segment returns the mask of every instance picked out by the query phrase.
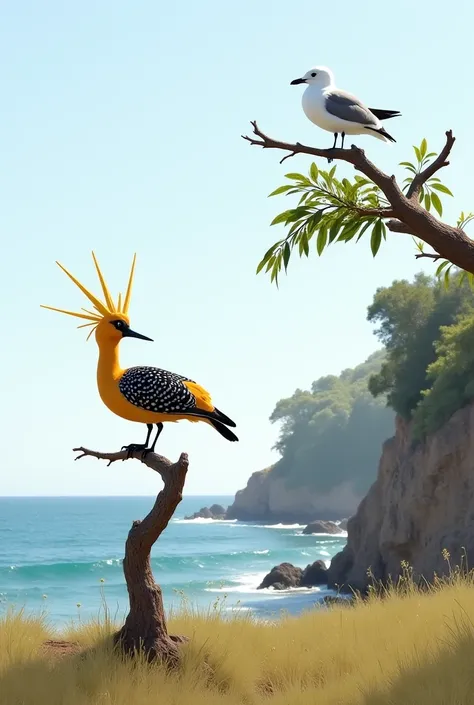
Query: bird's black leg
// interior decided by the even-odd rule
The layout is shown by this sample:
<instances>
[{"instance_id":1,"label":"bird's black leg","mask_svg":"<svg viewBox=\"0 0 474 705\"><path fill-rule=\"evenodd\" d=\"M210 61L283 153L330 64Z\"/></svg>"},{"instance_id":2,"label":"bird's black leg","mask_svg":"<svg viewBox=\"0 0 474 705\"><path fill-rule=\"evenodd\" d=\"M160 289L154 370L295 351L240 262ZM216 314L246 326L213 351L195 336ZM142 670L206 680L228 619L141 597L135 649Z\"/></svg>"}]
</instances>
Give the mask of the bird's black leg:
<instances>
[{"instance_id":1,"label":"bird's black leg","mask_svg":"<svg viewBox=\"0 0 474 705\"><path fill-rule=\"evenodd\" d=\"M343 150L344 146L345 132L342 132L342 142L341 147Z\"/></svg>"},{"instance_id":2,"label":"bird's black leg","mask_svg":"<svg viewBox=\"0 0 474 705\"><path fill-rule=\"evenodd\" d=\"M150 448L145 450L144 449L143 456L144 457L150 452L154 452L156 443L163 429L163 423L158 423L156 424L157 428L157 432L153 442Z\"/></svg>"},{"instance_id":3,"label":"bird's black leg","mask_svg":"<svg viewBox=\"0 0 474 705\"><path fill-rule=\"evenodd\" d=\"M141 450L146 451L148 447L148 445L153 428L153 424L147 424L147 430L148 428L146 440L144 444L131 444L124 446L122 446L121 450L127 450L127 458L130 458L133 452Z\"/></svg>"},{"instance_id":4,"label":"bird's black leg","mask_svg":"<svg viewBox=\"0 0 474 705\"><path fill-rule=\"evenodd\" d=\"M336 131L334 134L334 141L333 145L331 149L335 149L336 147L337 140L338 136L338 134ZM334 160L332 158L328 158L328 163L330 163Z\"/></svg>"}]
</instances>

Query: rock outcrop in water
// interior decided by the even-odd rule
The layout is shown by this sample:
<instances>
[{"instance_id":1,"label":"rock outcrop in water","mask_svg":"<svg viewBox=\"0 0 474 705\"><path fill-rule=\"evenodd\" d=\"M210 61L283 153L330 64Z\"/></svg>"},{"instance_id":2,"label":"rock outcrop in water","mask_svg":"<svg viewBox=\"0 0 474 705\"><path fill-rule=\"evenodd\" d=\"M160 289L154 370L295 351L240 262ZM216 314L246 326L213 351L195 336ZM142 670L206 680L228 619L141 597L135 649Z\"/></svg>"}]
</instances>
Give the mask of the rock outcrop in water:
<instances>
[{"instance_id":1,"label":"rock outcrop in water","mask_svg":"<svg viewBox=\"0 0 474 705\"><path fill-rule=\"evenodd\" d=\"M415 576L422 575L430 581L434 573L445 574L450 569L442 554L443 548L449 551L451 565L459 564L465 548L469 567L474 563L474 403L455 413L444 426L421 443L413 443L410 423L397 417L395 436L384 443L377 479L348 523L348 541L346 547L332 559L328 577L330 587L347 586L364 591L370 582L366 571L370 568L377 579L387 580L388 576L397 577L400 573L402 561L406 561L413 567Z\"/></svg>"},{"instance_id":2,"label":"rock outcrop in water","mask_svg":"<svg viewBox=\"0 0 474 705\"><path fill-rule=\"evenodd\" d=\"M304 570L289 563L283 563L273 567L271 571L265 576L262 582L257 589L263 589L271 587L276 590L282 590L290 588L319 586L327 583L327 569L323 561L318 560L312 564L307 565Z\"/></svg>"},{"instance_id":3,"label":"rock outcrop in water","mask_svg":"<svg viewBox=\"0 0 474 705\"><path fill-rule=\"evenodd\" d=\"M255 472L251 475L245 488L237 492L233 503L228 509L226 515L227 519L236 519L244 521L264 521L268 523L308 523L322 516L332 520L338 520L342 517L352 515L363 497L354 490L352 483L346 482L325 493L317 492L304 485L297 487L288 486L285 478L274 475L271 467L261 471Z\"/></svg>"},{"instance_id":4,"label":"rock outcrop in water","mask_svg":"<svg viewBox=\"0 0 474 705\"><path fill-rule=\"evenodd\" d=\"M210 519L217 520L221 520L226 518L226 509L222 506L218 504L214 504L209 507L204 507L194 514L189 516L185 516L185 520L192 520L200 518Z\"/></svg>"},{"instance_id":5,"label":"rock outcrop in water","mask_svg":"<svg viewBox=\"0 0 474 705\"><path fill-rule=\"evenodd\" d=\"M316 520L310 523L303 529L302 534L326 534L335 535L340 534L343 529L338 525L331 521Z\"/></svg>"}]
</instances>

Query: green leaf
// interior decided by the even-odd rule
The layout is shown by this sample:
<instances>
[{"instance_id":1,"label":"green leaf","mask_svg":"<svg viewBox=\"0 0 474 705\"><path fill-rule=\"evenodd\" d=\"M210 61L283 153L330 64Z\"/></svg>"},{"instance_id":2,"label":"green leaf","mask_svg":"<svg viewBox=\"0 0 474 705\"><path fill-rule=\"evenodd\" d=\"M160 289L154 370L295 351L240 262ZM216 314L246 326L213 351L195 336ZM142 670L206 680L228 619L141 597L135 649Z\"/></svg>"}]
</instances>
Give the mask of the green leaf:
<instances>
[{"instance_id":1,"label":"green leaf","mask_svg":"<svg viewBox=\"0 0 474 705\"><path fill-rule=\"evenodd\" d=\"M381 219L381 228L382 236L384 240L385 242L386 240L386 228L385 224Z\"/></svg>"},{"instance_id":2,"label":"green leaf","mask_svg":"<svg viewBox=\"0 0 474 705\"><path fill-rule=\"evenodd\" d=\"M323 226L322 226L319 231L317 239L317 252L320 257L327 243L327 227Z\"/></svg>"},{"instance_id":3,"label":"green leaf","mask_svg":"<svg viewBox=\"0 0 474 705\"><path fill-rule=\"evenodd\" d=\"M421 158L424 159L426 155L427 151L427 142L425 138L423 138L423 139L420 146L420 150Z\"/></svg>"},{"instance_id":4,"label":"green leaf","mask_svg":"<svg viewBox=\"0 0 474 705\"><path fill-rule=\"evenodd\" d=\"M375 224L372 232L370 244L373 256L375 257L380 247L382 236L381 220L379 218Z\"/></svg>"},{"instance_id":5,"label":"green leaf","mask_svg":"<svg viewBox=\"0 0 474 705\"><path fill-rule=\"evenodd\" d=\"M423 186L420 188L419 197L418 199L420 203L423 203L425 194Z\"/></svg>"},{"instance_id":6,"label":"green leaf","mask_svg":"<svg viewBox=\"0 0 474 705\"><path fill-rule=\"evenodd\" d=\"M424 201L425 208L428 212L430 210L431 206L431 198L429 193L428 192L425 196Z\"/></svg>"},{"instance_id":7,"label":"green leaf","mask_svg":"<svg viewBox=\"0 0 474 705\"><path fill-rule=\"evenodd\" d=\"M449 288L449 282L450 270L452 266L452 263L446 271L444 277L444 286L446 290Z\"/></svg>"},{"instance_id":8,"label":"green leaf","mask_svg":"<svg viewBox=\"0 0 474 705\"><path fill-rule=\"evenodd\" d=\"M300 257L301 257L303 253L303 251L307 258L309 255L309 250L308 239L306 231L303 231L299 242L299 249Z\"/></svg>"},{"instance_id":9,"label":"green leaf","mask_svg":"<svg viewBox=\"0 0 474 705\"><path fill-rule=\"evenodd\" d=\"M356 242L358 242L361 238L370 225L373 223L374 219L372 217L371 219L367 221L358 235Z\"/></svg>"},{"instance_id":10,"label":"green leaf","mask_svg":"<svg viewBox=\"0 0 474 705\"><path fill-rule=\"evenodd\" d=\"M329 232L329 243L333 242L337 236L340 229L341 228L346 215L344 212L343 215L339 215L334 221L331 226Z\"/></svg>"},{"instance_id":11,"label":"green leaf","mask_svg":"<svg viewBox=\"0 0 474 705\"><path fill-rule=\"evenodd\" d=\"M272 245L267 251L258 266L256 271L257 275L265 265L267 262L271 257L274 251L280 243L278 242Z\"/></svg>"},{"instance_id":12,"label":"green leaf","mask_svg":"<svg viewBox=\"0 0 474 705\"><path fill-rule=\"evenodd\" d=\"M285 242L284 248L283 251L283 259L284 263L285 271L287 270L287 266L291 255L291 251L288 242Z\"/></svg>"},{"instance_id":13,"label":"green leaf","mask_svg":"<svg viewBox=\"0 0 474 705\"><path fill-rule=\"evenodd\" d=\"M286 222L288 217L293 211L294 210L287 210L277 215L270 224L272 226L276 224Z\"/></svg>"},{"instance_id":14,"label":"green leaf","mask_svg":"<svg viewBox=\"0 0 474 705\"><path fill-rule=\"evenodd\" d=\"M270 197L284 193L288 191L294 187L291 185L284 185L279 187L271 193L270 193L268 197Z\"/></svg>"},{"instance_id":15,"label":"green leaf","mask_svg":"<svg viewBox=\"0 0 474 705\"><path fill-rule=\"evenodd\" d=\"M453 196L452 192L443 184L439 183L433 183L435 184L431 184L431 188L435 189L440 192L444 193L450 196Z\"/></svg>"},{"instance_id":16,"label":"green leaf","mask_svg":"<svg viewBox=\"0 0 474 705\"><path fill-rule=\"evenodd\" d=\"M449 265L450 264L448 260L444 260L437 268L435 275L437 277L441 274L445 267Z\"/></svg>"},{"instance_id":17,"label":"green leaf","mask_svg":"<svg viewBox=\"0 0 474 705\"><path fill-rule=\"evenodd\" d=\"M355 221L351 220L343 229L338 239L338 243L340 241L349 242L356 234L360 227L361 223L360 219L356 219Z\"/></svg>"},{"instance_id":18,"label":"green leaf","mask_svg":"<svg viewBox=\"0 0 474 705\"><path fill-rule=\"evenodd\" d=\"M308 234L311 235L314 233L323 215L323 212L318 210L309 218L308 219L307 224Z\"/></svg>"},{"instance_id":19,"label":"green leaf","mask_svg":"<svg viewBox=\"0 0 474 705\"><path fill-rule=\"evenodd\" d=\"M304 175L297 173L289 173L285 175L285 178L302 182L306 182L309 180Z\"/></svg>"},{"instance_id":20,"label":"green leaf","mask_svg":"<svg viewBox=\"0 0 474 705\"><path fill-rule=\"evenodd\" d=\"M415 146L413 146L413 148L415 152L418 162L421 162L422 160L422 158L421 153L419 148Z\"/></svg>"},{"instance_id":21,"label":"green leaf","mask_svg":"<svg viewBox=\"0 0 474 705\"><path fill-rule=\"evenodd\" d=\"M334 165L329 172L329 178L332 180L336 171L337 165Z\"/></svg>"},{"instance_id":22,"label":"green leaf","mask_svg":"<svg viewBox=\"0 0 474 705\"><path fill-rule=\"evenodd\" d=\"M443 211L441 201L439 197L436 193L432 192L431 195L431 201L433 206L441 218Z\"/></svg>"},{"instance_id":23,"label":"green leaf","mask_svg":"<svg viewBox=\"0 0 474 705\"><path fill-rule=\"evenodd\" d=\"M425 155L425 159L428 159L432 157L436 157L437 155L437 153L433 152L431 152Z\"/></svg>"},{"instance_id":24,"label":"green leaf","mask_svg":"<svg viewBox=\"0 0 474 705\"><path fill-rule=\"evenodd\" d=\"M317 182L318 176L318 169L316 164L314 163L312 163L310 169L310 175L311 179L315 182Z\"/></svg>"},{"instance_id":25,"label":"green leaf","mask_svg":"<svg viewBox=\"0 0 474 705\"><path fill-rule=\"evenodd\" d=\"M303 204L306 200L310 194L310 192L304 192L299 201L299 205Z\"/></svg>"},{"instance_id":26,"label":"green leaf","mask_svg":"<svg viewBox=\"0 0 474 705\"><path fill-rule=\"evenodd\" d=\"M268 261L265 271L266 272L267 272L272 268L274 264L276 259L276 255L273 255Z\"/></svg>"}]
</instances>

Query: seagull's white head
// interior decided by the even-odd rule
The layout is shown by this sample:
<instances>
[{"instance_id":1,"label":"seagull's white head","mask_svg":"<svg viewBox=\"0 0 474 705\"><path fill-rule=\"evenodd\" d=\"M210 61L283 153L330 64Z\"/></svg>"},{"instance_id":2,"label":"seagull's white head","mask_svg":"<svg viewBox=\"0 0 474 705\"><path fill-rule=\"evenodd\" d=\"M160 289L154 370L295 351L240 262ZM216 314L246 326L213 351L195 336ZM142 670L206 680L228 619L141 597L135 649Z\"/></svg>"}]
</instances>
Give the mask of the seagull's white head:
<instances>
[{"instance_id":1,"label":"seagull's white head","mask_svg":"<svg viewBox=\"0 0 474 705\"><path fill-rule=\"evenodd\" d=\"M314 67L308 71L305 75L292 81L290 85L296 85L304 83L306 84L313 85L323 88L333 85L334 81L334 77L330 69L326 67Z\"/></svg>"}]
</instances>

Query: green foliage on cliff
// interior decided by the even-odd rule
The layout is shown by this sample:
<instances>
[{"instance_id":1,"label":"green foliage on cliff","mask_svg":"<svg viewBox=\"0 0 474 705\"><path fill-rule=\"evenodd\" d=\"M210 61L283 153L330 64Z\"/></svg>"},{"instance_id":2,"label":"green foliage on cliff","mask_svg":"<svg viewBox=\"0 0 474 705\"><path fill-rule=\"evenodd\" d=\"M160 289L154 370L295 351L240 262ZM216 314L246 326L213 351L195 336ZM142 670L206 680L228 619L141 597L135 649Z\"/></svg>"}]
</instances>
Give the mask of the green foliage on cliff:
<instances>
[{"instance_id":1,"label":"green foliage on cliff","mask_svg":"<svg viewBox=\"0 0 474 705\"><path fill-rule=\"evenodd\" d=\"M472 312L460 316L456 323L442 328L440 340L435 343L436 359L427 369L427 377L430 387L422 392L422 399L413 414L415 436L419 438L440 428L452 415L456 411L474 399L474 316Z\"/></svg>"},{"instance_id":2,"label":"green foliage on cliff","mask_svg":"<svg viewBox=\"0 0 474 705\"><path fill-rule=\"evenodd\" d=\"M394 414L386 405L385 397L373 398L368 390L370 376L379 372L385 353L380 351L370 356L367 361L352 369L345 370L338 376L332 375L320 378L312 384L311 390L296 390L292 397L278 402L270 418L272 422L282 421L280 436L276 446L282 455L272 471L276 476L287 477L287 487L303 486L322 492L326 492L347 480L355 483L356 490L363 494L375 478L383 441L392 435L394 430Z\"/></svg>"},{"instance_id":3,"label":"green foliage on cliff","mask_svg":"<svg viewBox=\"0 0 474 705\"><path fill-rule=\"evenodd\" d=\"M472 331L474 311L474 294L468 283L459 281L461 275L457 273L448 289L434 277L418 274L412 283L405 280L396 281L389 287L380 288L376 293L372 304L368 310L368 320L378 324L377 336L386 348L387 355L380 371L372 376L369 382L369 389L374 396L386 395L388 405L406 419L415 418L416 435L420 437L439 428L454 412L473 398L472 372L474 365L474 347L472 343Z\"/></svg>"}]
</instances>

